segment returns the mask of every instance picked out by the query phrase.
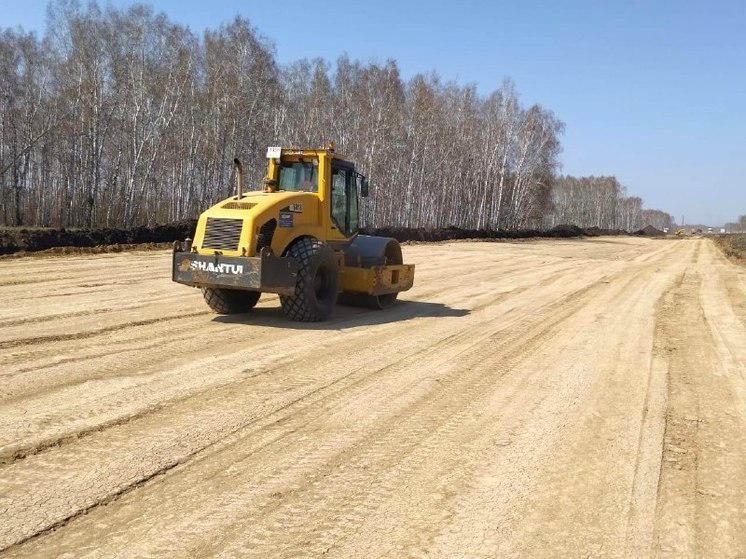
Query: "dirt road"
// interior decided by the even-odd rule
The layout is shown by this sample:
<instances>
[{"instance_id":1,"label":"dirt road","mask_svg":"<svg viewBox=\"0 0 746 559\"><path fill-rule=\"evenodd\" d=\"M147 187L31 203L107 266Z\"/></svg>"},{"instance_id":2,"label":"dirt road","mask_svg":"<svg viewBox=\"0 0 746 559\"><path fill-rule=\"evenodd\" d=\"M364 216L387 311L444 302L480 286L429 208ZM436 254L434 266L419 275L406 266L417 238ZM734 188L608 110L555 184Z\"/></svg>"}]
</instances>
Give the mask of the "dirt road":
<instances>
[{"instance_id":1,"label":"dirt road","mask_svg":"<svg viewBox=\"0 0 746 559\"><path fill-rule=\"evenodd\" d=\"M739 557L746 553L746 272L726 261L708 240L657 241L633 238L513 243L456 243L405 247L405 259L417 264L416 285L393 310L378 312L342 307L328 324L306 325L285 321L275 296L264 296L254 314L224 319L209 313L198 291L169 282L169 253L161 252L0 261L0 556L7 557L635 557Z\"/></svg>"}]
</instances>

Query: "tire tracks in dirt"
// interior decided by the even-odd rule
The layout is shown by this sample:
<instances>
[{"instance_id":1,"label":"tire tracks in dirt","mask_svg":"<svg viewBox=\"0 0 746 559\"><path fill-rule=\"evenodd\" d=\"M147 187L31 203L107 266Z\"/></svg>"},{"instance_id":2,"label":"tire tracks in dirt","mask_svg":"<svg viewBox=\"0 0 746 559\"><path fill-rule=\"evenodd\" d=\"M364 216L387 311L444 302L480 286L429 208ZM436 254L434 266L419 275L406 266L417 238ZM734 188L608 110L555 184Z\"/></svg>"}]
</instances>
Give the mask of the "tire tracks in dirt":
<instances>
[{"instance_id":1,"label":"tire tracks in dirt","mask_svg":"<svg viewBox=\"0 0 746 559\"><path fill-rule=\"evenodd\" d=\"M465 340L473 336L469 331L464 333L450 336L450 340L446 339L441 343L434 346L427 346L426 351L430 352L434 350L433 348L442 349L443 345L446 345L454 343L460 340ZM555 306L564 304L564 301L552 301L551 305ZM53 443L46 445L48 448L57 448ZM391 329L396 329L396 324L387 326ZM217 437L220 438L221 431L217 430ZM228 387L231 391L235 390L235 386ZM304 343L299 343L300 347L304 347ZM98 429L91 432L94 433L99 433ZM120 489L116 489L116 493L120 494ZM520 315L518 315L515 320L520 320ZM576 297L580 296L576 293L574 294L570 293ZM69 438L67 440L75 440L78 438ZM415 356L419 359L421 358L420 354ZM163 468L156 468L157 472ZM85 506L84 510L89 510L89 508ZM382 371L373 371L376 373L380 373ZM502 298L499 294L497 298L498 299ZM364 341L364 344L367 345L368 341ZM133 486L138 482L134 481ZM141 446L139 442L137 446ZM71 517L75 515L67 515ZM173 462L174 464L179 462Z\"/></svg>"},{"instance_id":2,"label":"tire tracks in dirt","mask_svg":"<svg viewBox=\"0 0 746 559\"><path fill-rule=\"evenodd\" d=\"M461 243L404 247L418 267L418 283L402 305L381 314L346 309L324 327L288 327L264 297L256 315L236 320L206 320L203 315L119 329L115 355L106 357L107 336L20 345L4 358L10 366L2 437L33 451L36 440L51 444L0 468L0 509L8 520L0 529L1 555L18 557L72 554L78 556L392 556L639 555L708 549L707 534L724 519L743 517L743 496L721 479L736 480L743 454L737 444L715 447L717 438L743 429L740 380L743 285L732 265L718 260L704 241L667 242L623 238L610 243L600 240L520 243ZM165 258L151 253L142 262L137 254L71 262L72 276L91 283L108 267L143 278L143 289L130 300L113 284L105 297L106 319L121 324L151 319L178 302L180 312L200 312L198 293L171 298L174 285L142 276L142 268ZM717 391L710 385L721 377L676 372L688 362L667 344L681 334L681 317L690 313L693 292L702 316L683 350L706 370L726 372ZM691 454L683 441L698 440L712 424L720 426L696 449L698 481L692 486L685 467ZM698 401L697 432L676 433L678 418L687 401ZM696 546L673 548L681 528L671 523L680 503ZM85 292L50 300L48 314L64 315L88 297ZM734 523L716 549L726 555L743 544ZM716 423L708 420L716 396L728 403ZM73 331L85 330L85 316L65 318ZM18 302L1 319L19 320ZM465 272L455 277L442 273L456 264ZM35 363L41 376L37 389L32 384ZM207 330L213 333L212 344L200 346Z\"/></svg>"}]
</instances>

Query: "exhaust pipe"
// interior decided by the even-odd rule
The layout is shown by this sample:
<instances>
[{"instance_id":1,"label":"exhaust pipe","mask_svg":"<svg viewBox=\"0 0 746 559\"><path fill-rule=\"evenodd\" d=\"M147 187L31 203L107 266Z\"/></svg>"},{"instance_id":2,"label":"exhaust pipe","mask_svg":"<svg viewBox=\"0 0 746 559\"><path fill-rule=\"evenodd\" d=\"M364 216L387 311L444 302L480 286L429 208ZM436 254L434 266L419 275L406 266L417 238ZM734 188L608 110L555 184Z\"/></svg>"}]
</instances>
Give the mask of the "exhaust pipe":
<instances>
[{"instance_id":1,"label":"exhaust pipe","mask_svg":"<svg viewBox=\"0 0 746 559\"><path fill-rule=\"evenodd\" d=\"M239 200L242 198L243 190L243 170L242 165L239 159L235 157L234 162L236 173L236 199Z\"/></svg>"}]
</instances>

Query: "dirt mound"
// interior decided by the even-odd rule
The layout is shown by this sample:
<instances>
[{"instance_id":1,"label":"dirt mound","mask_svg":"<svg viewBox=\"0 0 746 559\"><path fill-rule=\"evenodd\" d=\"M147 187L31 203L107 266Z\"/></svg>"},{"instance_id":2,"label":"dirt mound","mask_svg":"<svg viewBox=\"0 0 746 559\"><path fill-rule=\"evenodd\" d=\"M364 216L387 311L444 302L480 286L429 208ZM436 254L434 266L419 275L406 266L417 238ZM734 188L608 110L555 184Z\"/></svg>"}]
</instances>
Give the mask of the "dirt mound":
<instances>
[{"instance_id":1,"label":"dirt mound","mask_svg":"<svg viewBox=\"0 0 746 559\"><path fill-rule=\"evenodd\" d=\"M546 238L569 237L579 237L584 235L583 229L575 226L563 225L549 230L524 229L518 230L463 229L455 227L436 229L414 228L368 228L361 231L363 234L396 238L400 242L418 241L423 242L436 242L456 240L474 239L479 240L504 239Z\"/></svg>"},{"instance_id":2,"label":"dirt mound","mask_svg":"<svg viewBox=\"0 0 746 559\"><path fill-rule=\"evenodd\" d=\"M75 255L88 255L136 251L159 250L167 249L172 247L172 242L166 242L162 243L119 244L109 245L100 245L92 247L81 247L69 246L55 247L43 250L29 252L24 250L8 254L0 254L0 259L9 259L20 258L29 256L40 257L47 257Z\"/></svg>"},{"instance_id":3,"label":"dirt mound","mask_svg":"<svg viewBox=\"0 0 746 559\"><path fill-rule=\"evenodd\" d=\"M737 263L746 264L746 234L730 234L726 235L720 235L713 237L713 241L728 258Z\"/></svg>"},{"instance_id":4,"label":"dirt mound","mask_svg":"<svg viewBox=\"0 0 746 559\"><path fill-rule=\"evenodd\" d=\"M167 243L183 239L188 236L192 236L196 226L196 220L187 220L169 224L150 227L143 226L127 229L104 228L100 229L77 229L69 230L64 228L58 229L8 229L0 230L0 255L22 252L35 252L64 247L90 248L99 247L114 247L118 245L141 245L149 243Z\"/></svg>"},{"instance_id":5,"label":"dirt mound","mask_svg":"<svg viewBox=\"0 0 746 559\"><path fill-rule=\"evenodd\" d=\"M625 231L621 230L613 229L604 229L594 226L584 229L586 236L592 237L605 236L611 236L628 235L629 233Z\"/></svg>"},{"instance_id":6,"label":"dirt mound","mask_svg":"<svg viewBox=\"0 0 746 559\"><path fill-rule=\"evenodd\" d=\"M554 227L547 232L547 236L564 238L585 236L585 231L581 228L575 225L566 224L562 224Z\"/></svg>"},{"instance_id":7,"label":"dirt mound","mask_svg":"<svg viewBox=\"0 0 746 559\"><path fill-rule=\"evenodd\" d=\"M0 229L0 255L37 253L44 251L48 254L85 254L131 250L137 245L149 245L156 246L193 236L197 220L186 220L170 224L147 227L142 226L128 229L105 228L101 229ZM389 227L363 229L360 233L394 238L401 242L437 242L459 240L488 240L542 238L575 238L584 236L617 235L626 233L618 231L600 229L596 227L585 230L575 225L561 224L548 230L528 229L511 230L467 229L449 227L436 229ZM641 233L636 234L654 235L652 233Z\"/></svg>"},{"instance_id":8,"label":"dirt mound","mask_svg":"<svg viewBox=\"0 0 746 559\"><path fill-rule=\"evenodd\" d=\"M667 234L662 231L656 228L651 225L648 225L643 228L639 230L634 233L636 235L642 236L657 237L664 236Z\"/></svg>"}]
</instances>

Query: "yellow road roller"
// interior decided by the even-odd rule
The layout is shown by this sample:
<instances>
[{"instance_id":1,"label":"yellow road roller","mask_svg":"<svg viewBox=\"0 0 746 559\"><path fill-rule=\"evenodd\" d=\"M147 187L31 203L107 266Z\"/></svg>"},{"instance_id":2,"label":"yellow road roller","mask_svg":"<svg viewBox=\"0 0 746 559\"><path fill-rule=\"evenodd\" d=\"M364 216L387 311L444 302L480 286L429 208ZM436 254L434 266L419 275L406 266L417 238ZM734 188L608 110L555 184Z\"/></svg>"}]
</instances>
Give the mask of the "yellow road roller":
<instances>
[{"instance_id":1,"label":"yellow road roller","mask_svg":"<svg viewBox=\"0 0 746 559\"><path fill-rule=\"evenodd\" d=\"M222 314L245 313L255 306L262 292L278 293L284 313L293 320L311 322L327 320L338 302L384 309L393 305L399 292L411 289L414 279L414 264L403 264L401 247L396 239L359 234L359 198L368 196L368 181L347 158L335 151L332 143L324 149L267 148L268 167L261 190L244 191L243 170L239 159L234 160L236 171L236 194L201 213L193 239L174 242L172 261L172 279L176 282L201 289L206 302L214 312Z\"/></svg>"}]
</instances>

